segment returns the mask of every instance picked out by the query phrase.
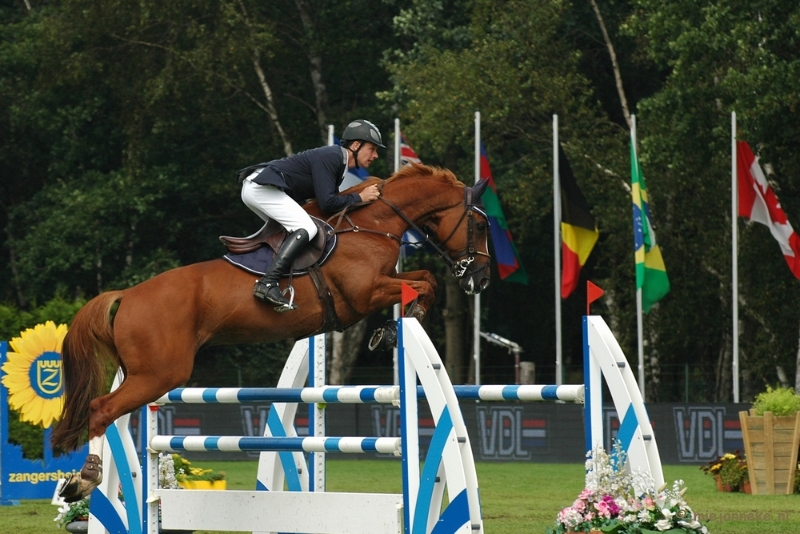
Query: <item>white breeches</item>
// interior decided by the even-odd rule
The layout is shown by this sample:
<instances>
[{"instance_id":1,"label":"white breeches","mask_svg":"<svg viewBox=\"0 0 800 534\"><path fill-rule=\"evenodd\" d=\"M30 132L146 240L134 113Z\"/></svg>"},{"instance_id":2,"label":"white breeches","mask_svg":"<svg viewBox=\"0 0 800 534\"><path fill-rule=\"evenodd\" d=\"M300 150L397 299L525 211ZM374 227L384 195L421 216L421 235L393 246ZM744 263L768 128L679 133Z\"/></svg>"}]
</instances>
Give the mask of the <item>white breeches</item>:
<instances>
[{"instance_id":1,"label":"white breeches","mask_svg":"<svg viewBox=\"0 0 800 534\"><path fill-rule=\"evenodd\" d=\"M245 178L243 182L241 197L244 203L263 220L267 222L271 219L281 224L287 231L292 232L303 227L307 231L310 240L316 236L317 228L308 213L303 210L298 203L281 190L269 185L259 185Z\"/></svg>"}]
</instances>

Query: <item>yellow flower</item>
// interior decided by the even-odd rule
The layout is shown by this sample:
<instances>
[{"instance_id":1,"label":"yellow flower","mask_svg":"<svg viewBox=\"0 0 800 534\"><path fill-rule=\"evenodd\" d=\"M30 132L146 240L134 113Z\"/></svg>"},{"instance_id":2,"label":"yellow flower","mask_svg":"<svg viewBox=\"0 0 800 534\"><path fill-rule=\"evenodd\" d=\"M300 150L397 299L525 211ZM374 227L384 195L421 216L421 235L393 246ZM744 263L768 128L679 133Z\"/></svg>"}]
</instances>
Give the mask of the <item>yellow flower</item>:
<instances>
[{"instance_id":1,"label":"yellow flower","mask_svg":"<svg viewBox=\"0 0 800 534\"><path fill-rule=\"evenodd\" d=\"M60 415L63 404L63 382L61 362L62 343L67 332L67 326L62 324L57 327L51 320L22 332L11 340L6 362L2 367L3 374L2 383L8 390L8 398L10 407L20 412L21 420L49 428Z\"/></svg>"}]
</instances>

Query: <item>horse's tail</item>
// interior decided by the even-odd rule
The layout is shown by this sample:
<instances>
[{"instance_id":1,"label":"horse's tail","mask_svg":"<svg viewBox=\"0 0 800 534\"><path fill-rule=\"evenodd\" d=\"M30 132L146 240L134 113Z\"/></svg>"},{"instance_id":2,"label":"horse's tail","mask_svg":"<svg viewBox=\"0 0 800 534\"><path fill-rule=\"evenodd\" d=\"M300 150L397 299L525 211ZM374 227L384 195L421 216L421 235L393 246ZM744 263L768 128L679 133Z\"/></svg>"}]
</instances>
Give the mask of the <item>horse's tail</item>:
<instances>
[{"instance_id":1,"label":"horse's tail","mask_svg":"<svg viewBox=\"0 0 800 534\"><path fill-rule=\"evenodd\" d=\"M64 386L64 404L61 416L54 426L51 437L51 442L54 447L66 451L76 450L82 445L89 420L89 404L95 398L108 392L106 359L120 363L114 342L110 308L121 298L123 291L111 291L99 295L86 304L76 315L64 340L62 350L62 374Z\"/></svg>"}]
</instances>

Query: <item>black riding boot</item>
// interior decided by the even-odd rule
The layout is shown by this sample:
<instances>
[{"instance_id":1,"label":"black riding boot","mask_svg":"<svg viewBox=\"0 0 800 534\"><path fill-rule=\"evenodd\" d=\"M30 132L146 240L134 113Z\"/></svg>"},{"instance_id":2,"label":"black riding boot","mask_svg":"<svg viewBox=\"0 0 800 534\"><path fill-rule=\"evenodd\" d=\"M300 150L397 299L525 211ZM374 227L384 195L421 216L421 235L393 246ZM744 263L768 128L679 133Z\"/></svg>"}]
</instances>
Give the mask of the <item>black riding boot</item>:
<instances>
[{"instance_id":1,"label":"black riding boot","mask_svg":"<svg viewBox=\"0 0 800 534\"><path fill-rule=\"evenodd\" d=\"M298 229L287 236L280 249L275 256L273 265L267 274L256 282L253 293L255 298L264 302L269 302L276 305L276 311L283 312L296 309L296 305L283 297L279 285L279 280L290 269L293 262L309 242L308 232L304 229Z\"/></svg>"}]
</instances>

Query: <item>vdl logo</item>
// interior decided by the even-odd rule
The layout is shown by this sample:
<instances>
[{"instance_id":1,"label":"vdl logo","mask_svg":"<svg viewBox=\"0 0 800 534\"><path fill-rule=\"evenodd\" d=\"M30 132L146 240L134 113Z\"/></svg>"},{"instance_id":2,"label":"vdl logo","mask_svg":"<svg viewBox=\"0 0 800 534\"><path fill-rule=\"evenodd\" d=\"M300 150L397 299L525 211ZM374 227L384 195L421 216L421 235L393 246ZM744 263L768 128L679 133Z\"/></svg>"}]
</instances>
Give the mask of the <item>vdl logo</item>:
<instances>
[{"instance_id":1,"label":"vdl logo","mask_svg":"<svg viewBox=\"0 0 800 534\"><path fill-rule=\"evenodd\" d=\"M530 459L531 451L523 449L523 407L476 407L481 459L513 460Z\"/></svg>"},{"instance_id":2,"label":"vdl logo","mask_svg":"<svg viewBox=\"0 0 800 534\"><path fill-rule=\"evenodd\" d=\"M686 408L678 407L673 408L676 434L678 439L678 452L680 461L687 462L708 461L724 454L724 440L726 436L724 418L726 411L724 407L706 406L708 407L690 407Z\"/></svg>"}]
</instances>

